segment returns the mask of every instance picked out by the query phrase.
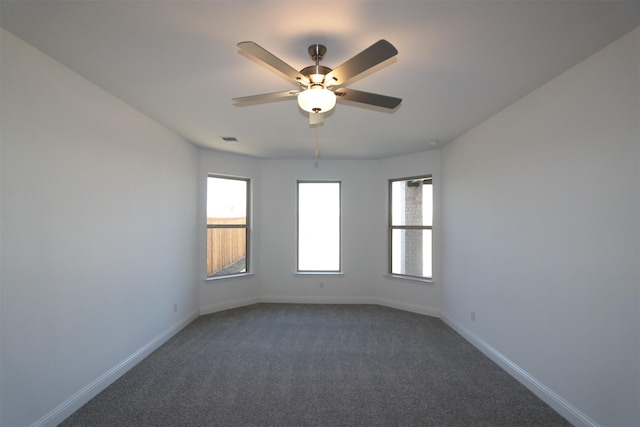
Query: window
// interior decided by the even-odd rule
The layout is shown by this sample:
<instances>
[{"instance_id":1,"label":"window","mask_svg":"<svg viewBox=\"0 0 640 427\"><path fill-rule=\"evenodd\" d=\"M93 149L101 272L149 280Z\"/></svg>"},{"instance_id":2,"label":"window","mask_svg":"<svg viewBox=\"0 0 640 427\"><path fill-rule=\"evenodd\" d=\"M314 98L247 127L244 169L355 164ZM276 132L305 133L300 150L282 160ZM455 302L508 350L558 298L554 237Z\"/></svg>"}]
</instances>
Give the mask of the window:
<instances>
[{"instance_id":1,"label":"window","mask_svg":"<svg viewBox=\"0 0 640 427\"><path fill-rule=\"evenodd\" d=\"M389 271L391 275L395 275L423 279L432 279L432 238L433 210L432 177L428 175L422 177L398 179L389 181Z\"/></svg>"},{"instance_id":2,"label":"window","mask_svg":"<svg viewBox=\"0 0 640 427\"><path fill-rule=\"evenodd\" d=\"M249 199L249 179L209 175L207 181L207 277L219 277L243 274L249 271Z\"/></svg>"},{"instance_id":3,"label":"window","mask_svg":"<svg viewBox=\"0 0 640 427\"><path fill-rule=\"evenodd\" d=\"M340 272L341 268L340 240L341 228L341 183L337 181L297 181L298 223L297 272Z\"/></svg>"}]
</instances>

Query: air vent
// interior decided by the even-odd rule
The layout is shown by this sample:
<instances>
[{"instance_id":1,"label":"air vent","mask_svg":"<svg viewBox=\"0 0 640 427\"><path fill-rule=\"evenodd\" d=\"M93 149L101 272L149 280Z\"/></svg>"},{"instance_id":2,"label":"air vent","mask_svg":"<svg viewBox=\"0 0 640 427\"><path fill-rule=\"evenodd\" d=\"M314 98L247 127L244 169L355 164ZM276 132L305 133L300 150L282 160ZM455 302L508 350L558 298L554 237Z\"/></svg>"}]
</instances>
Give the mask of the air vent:
<instances>
[{"instance_id":1,"label":"air vent","mask_svg":"<svg viewBox=\"0 0 640 427\"><path fill-rule=\"evenodd\" d=\"M238 143L239 141L236 137L230 136L221 136L222 140L229 143Z\"/></svg>"}]
</instances>

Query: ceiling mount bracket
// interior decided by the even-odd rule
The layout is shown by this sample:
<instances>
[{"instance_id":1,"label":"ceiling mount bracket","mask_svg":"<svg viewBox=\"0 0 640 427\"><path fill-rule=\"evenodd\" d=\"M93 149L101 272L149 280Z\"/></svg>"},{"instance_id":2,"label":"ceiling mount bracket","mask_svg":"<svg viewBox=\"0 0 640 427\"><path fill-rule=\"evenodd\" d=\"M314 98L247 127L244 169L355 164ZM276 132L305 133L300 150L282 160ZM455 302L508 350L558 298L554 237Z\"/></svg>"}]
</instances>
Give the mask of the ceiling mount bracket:
<instances>
[{"instance_id":1,"label":"ceiling mount bracket","mask_svg":"<svg viewBox=\"0 0 640 427\"><path fill-rule=\"evenodd\" d=\"M323 59L327 51L327 49L324 45L318 44L313 44L308 47L308 52L311 59L318 63Z\"/></svg>"}]
</instances>

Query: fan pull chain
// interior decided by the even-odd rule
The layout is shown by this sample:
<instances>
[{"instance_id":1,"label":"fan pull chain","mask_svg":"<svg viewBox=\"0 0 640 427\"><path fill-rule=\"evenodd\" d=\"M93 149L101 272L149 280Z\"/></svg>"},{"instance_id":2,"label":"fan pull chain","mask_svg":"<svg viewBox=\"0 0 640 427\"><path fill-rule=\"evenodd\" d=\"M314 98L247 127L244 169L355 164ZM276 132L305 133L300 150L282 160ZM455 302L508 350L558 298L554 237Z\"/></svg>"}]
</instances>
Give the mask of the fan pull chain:
<instances>
[{"instance_id":1,"label":"fan pull chain","mask_svg":"<svg viewBox=\"0 0 640 427\"><path fill-rule=\"evenodd\" d=\"M315 160L314 164L316 169L319 165L319 161L320 153L321 143L319 135L319 131L320 130L316 129L316 148L314 152Z\"/></svg>"}]
</instances>

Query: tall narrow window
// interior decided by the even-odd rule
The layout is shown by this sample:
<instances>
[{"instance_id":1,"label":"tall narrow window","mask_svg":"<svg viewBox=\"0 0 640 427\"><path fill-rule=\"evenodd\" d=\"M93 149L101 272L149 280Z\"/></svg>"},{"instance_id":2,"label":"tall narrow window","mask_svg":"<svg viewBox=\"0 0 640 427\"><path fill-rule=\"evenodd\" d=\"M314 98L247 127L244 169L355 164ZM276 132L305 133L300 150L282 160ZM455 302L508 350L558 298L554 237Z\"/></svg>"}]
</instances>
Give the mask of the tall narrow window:
<instances>
[{"instance_id":1,"label":"tall narrow window","mask_svg":"<svg viewBox=\"0 0 640 427\"><path fill-rule=\"evenodd\" d=\"M390 274L423 279L432 279L432 242L433 208L432 177L428 175L421 177L389 180L389 264Z\"/></svg>"},{"instance_id":2,"label":"tall narrow window","mask_svg":"<svg viewBox=\"0 0 640 427\"><path fill-rule=\"evenodd\" d=\"M249 271L249 193L249 179L209 175L207 183L207 277L218 277L242 274Z\"/></svg>"},{"instance_id":3,"label":"tall narrow window","mask_svg":"<svg viewBox=\"0 0 640 427\"><path fill-rule=\"evenodd\" d=\"M334 181L298 181L297 197L298 205L298 233L297 272L340 272L341 266L340 238L341 232L341 183Z\"/></svg>"}]
</instances>

